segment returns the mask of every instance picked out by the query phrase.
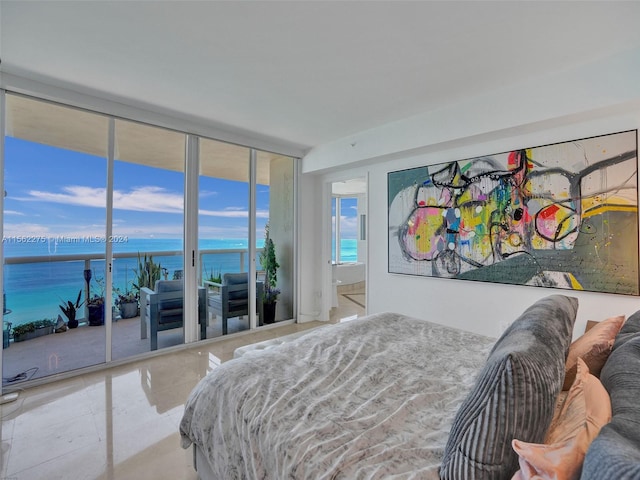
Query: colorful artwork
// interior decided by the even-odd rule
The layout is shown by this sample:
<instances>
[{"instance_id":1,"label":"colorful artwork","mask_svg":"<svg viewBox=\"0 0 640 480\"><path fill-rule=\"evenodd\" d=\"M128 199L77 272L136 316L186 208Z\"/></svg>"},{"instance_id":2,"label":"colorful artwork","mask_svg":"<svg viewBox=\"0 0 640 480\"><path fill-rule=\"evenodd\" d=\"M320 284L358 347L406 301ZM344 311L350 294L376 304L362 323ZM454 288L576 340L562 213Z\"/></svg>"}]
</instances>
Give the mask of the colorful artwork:
<instances>
[{"instance_id":1,"label":"colorful artwork","mask_svg":"<svg viewBox=\"0 0 640 480\"><path fill-rule=\"evenodd\" d=\"M635 295L639 295L638 254L637 130L625 132L395 172L388 173L389 272L429 276Z\"/></svg>"}]
</instances>

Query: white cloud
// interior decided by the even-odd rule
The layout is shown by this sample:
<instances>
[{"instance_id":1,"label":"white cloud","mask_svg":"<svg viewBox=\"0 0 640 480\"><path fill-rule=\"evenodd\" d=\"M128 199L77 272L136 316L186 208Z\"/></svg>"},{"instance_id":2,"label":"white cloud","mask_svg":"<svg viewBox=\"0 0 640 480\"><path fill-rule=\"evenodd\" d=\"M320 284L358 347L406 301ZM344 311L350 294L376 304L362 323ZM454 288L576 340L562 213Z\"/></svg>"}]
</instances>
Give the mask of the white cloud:
<instances>
[{"instance_id":1,"label":"white cloud","mask_svg":"<svg viewBox=\"0 0 640 480\"><path fill-rule=\"evenodd\" d=\"M18 199L29 201L43 201L57 203L98 207L104 207L106 195L105 189L94 188L81 186L68 186L63 188L63 193L56 193L37 190L33 190L29 191L29 197Z\"/></svg>"},{"instance_id":2,"label":"white cloud","mask_svg":"<svg viewBox=\"0 0 640 480\"><path fill-rule=\"evenodd\" d=\"M49 228L45 225L26 223L13 223L5 222L3 228L3 232L5 236L12 236L35 235L42 235L47 236L51 234Z\"/></svg>"},{"instance_id":3,"label":"white cloud","mask_svg":"<svg viewBox=\"0 0 640 480\"><path fill-rule=\"evenodd\" d=\"M231 207L223 210L199 210L199 214L205 216L210 216L228 218L248 218L248 212L245 208ZM256 210L256 218L269 218L269 212L266 210Z\"/></svg>"},{"instance_id":4,"label":"white cloud","mask_svg":"<svg viewBox=\"0 0 640 480\"><path fill-rule=\"evenodd\" d=\"M359 227L358 221L358 217L354 217L340 216L340 226L341 236L344 238L357 238L358 231ZM332 218L333 225L335 223L335 214Z\"/></svg>"},{"instance_id":5,"label":"white cloud","mask_svg":"<svg viewBox=\"0 0 640 480\"><path fill-rule=\"evenodd\" d=\"M147 211L169 213L182 213L184 208L183 199L183 195L178 193L170 192L163 188L154 186L145 186L135 188L130 192L114 191L113 203L115 209L135 211Z\"/></svg>"},{"instance_id":6,"label":"white cloud","mask_svg":"<svg viewBox=\"0 0 640 480\"><path fill-rule=\"evenodd\" d=\"M205 198L219 195L219 192L211 190L200 190L199 193L199 197L201 198Z\"/></svg>"},{"instance_id":7,"label":"white cloud","mask_svg":"<svg viewBox=\"0 0 640 480\"><path fill-rule=\"evenodd\" d=\"M88 226L63 224L58 223L49 225L26 223L5 223L4 228L4 237L32 236L43 237L54 239L61 236L72 238L79 238L87 236L98 237L104 237L105 233L104 225L86 225Z\"/></svg>"},{"instance_id":8,"label":"white cloud","mask_svg":"<svg viewBox=\"0 0 640 480\"><path fill-rule=\"evenodd\" d=\"M183 214L183 197L181 193L172 192L158 186L139 186L128 192L115 190L113 196L113 204L115 210L169 213ZM29 191L29 196L20 198L17 200L30 201L41 201L80 206L101 208L105 208L106 200L106 189L75 185L62 187L62 193L58 193L35 190ZM200 215L227 218L248 218L248 210L244 207L229 207L222 210L209 210L203 209L199 210ZM257 218L269 218L268 210L257 210ZM215 195L217 192L207 192L206 195Z\"/></svg>"},{"instance_id":9,"label":"white cloud","mask_svg":"<svg viewBox=\"0 0 640 480\"><path fill-rule=\"evenodd\" d=\"M122 210L170 213L183 213L183 195L169 191L161 187L153 186L141 186L126 192L115 190L113 196L114 209ZM29 196L19 200L32 201L43 201L71 205L90 207L105 208L106 200L106 189L75 185L62 187L62 193L58 193L35 190L29 191Z\"/></svg>"}]
</instances>

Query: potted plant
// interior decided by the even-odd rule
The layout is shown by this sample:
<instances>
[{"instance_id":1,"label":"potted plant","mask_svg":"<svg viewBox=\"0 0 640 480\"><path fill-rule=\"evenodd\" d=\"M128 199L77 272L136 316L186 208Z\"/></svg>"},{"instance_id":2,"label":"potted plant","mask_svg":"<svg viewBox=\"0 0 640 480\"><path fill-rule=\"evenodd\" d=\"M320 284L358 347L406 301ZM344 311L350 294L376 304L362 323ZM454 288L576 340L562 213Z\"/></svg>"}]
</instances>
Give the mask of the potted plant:
<instances>
[{"instance_id":1,"label":"potted plant","mask_svg":"<svg viewBox=\"0 0 640 480\"><path fill-rule=\"evenodd\" d=\"M214 295L221 295L222 281L222 273L220 268L216 269L212 268L209 272L208 276L205 278L203 283L208 292Z\"/></svg>"},{"instance_id":2,"label":"potted plant","mask_svg":"<svg viewBox=\"0 0 640 480\"><path fill-rule=\"evenodd\" d=\"M99 326L104 324L104 305L105 301L104 296L95 294L88 300L88 304L89 316L88 321L90 326Z\"/></svg>"},{"instance_id":3,"label":"potted plant","mask_svg":"<svg viewBox=\"0 0 640 480\"><path fill-rule=\"evenodd\" d=\"M162 266L158 263L155 263L151 255L147 256L145 252L143 259L138 252L138 268L133 270L137 277L136 282L132 284L134 291L139 299L140 293L140 289L145 287L154 290L156 281L161 279Z\"/></svg>"},{"instance_id":4,"label":"potted plant","mask_svg":"<svg viewBox=\"0 0 640 480\"><path fill-rule=\"evenodd\" d=\"M99 293L92 293L91 297L87 301L88 311L89 319L88 317L89 326L99 326L104 324L104 306L105 302L104 293L104 285L102 279L96 279L96 283L99 288Z\"/></svg>"},{"instance_id":5,"label":"potted plant","mask_svg":"<svg viewBox=\"0 0 640 480\"><path fill-rule=\"evenodd\" d=\"M53 333L55 321L50 319L43 319L30 322L13 327L13 332L14 342L19 342L35 338L41 336Z\"/></svg>"},{"instance_id":6,"label":"potted plant","mask_svg":"<svg viewBox=\"0 0 640 480\"><path fill-rule=\"evenodd\" d=\"M126 288L124 292L120 291L119 289L115 289L115 303L118 308L120 313L120 317L123 319L136 317L138 314L138 298L134 292Z\"/></svg>"},{"instance_id":7,"label":"potted plant","mask_svg":"<svg viewBox=\"0 0 640 480\"><path fill-rule=\"evenodd\" d=\"M265 273L265 281L263 297L264 315L264 324L275 323L275 316L277 297L281 293L277 286L277 272L279 265L276 258L275 247L273 240L269 237L269 225L265 225L265 241L263 249L260 255L260 263Z\"/></svg>"},{"instance_id":8,"label":"potted plant","mask_svg":"<svg viewBox=\"0 0 640 480\"><path fill-rule=\"evenodd\" d=\"M64 313L68 320L67 325L70 328L76 328L78 325L78 321L76 318L77 310L82 304L81 300L82 290L80 289L75 303L69 300L59 306L62 312Z\"/></svg>"},{"instance_id":9,"label":"potted plant","mask_svg":"<svg viewBox=\"0 0 640 480\"><path fill-rule=\"evenodd\" d=\"M207 275L206 281L207 281L220 284L222 283L222 273L220 268L216 269L212 268L209 272L208 277Z\"/></svg>"}]
</instances>

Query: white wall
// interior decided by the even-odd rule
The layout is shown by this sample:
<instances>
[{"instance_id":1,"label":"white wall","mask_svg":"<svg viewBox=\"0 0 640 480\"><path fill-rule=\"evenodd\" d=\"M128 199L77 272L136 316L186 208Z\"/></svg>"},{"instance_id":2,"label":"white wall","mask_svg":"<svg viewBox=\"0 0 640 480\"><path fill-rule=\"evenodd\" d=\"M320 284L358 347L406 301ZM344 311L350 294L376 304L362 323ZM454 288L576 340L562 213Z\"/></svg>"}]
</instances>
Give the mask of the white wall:
<instances>
[{"instance_id":1,"label":"white wall","mask_svg":"<svg viewBox=\"0 0 640 480\"><path fill-rule=\"evenodd\" d=\"M368 263L367 290L368 312L395 311L476 332L496 336L528 306L536 300L551 294L563 294L578 297L580 304L575 332L583 331L587 319L600 320L613 315L630 314L640 309L640 297L616 295L391 274L387 273L388 228L387 223L387 174L391 171L497 153L519 148L530 147L632 129L640 128L640 51L636 51L603 60L544 79L484 95L441 111L424 115L356 135L330 145L321 146L308 154L303 164L305 176L320 188L325 182L369 173L368 226ZM322 236L322 231L317 229L302 235ZM316 277L314 285L323 285Z\"/></svg>"}]
</instances>

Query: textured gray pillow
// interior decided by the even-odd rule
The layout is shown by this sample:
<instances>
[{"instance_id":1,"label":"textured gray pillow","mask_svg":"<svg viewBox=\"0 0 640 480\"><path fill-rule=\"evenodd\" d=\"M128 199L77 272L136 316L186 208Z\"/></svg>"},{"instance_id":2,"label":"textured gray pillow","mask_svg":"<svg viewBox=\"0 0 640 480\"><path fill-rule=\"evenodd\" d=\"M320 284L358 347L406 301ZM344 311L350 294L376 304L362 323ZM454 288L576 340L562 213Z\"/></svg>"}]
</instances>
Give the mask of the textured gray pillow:
<instances>
[{"instance_id":1,"label":"textured gray pillow","mask_svg":"<svg viewBox=\"0 0 640 480\"><path fill-rule=\"evenodd\" d=\"M571 341L578 303L577 298L553 295L538 301L530 307L507 329L496 343L472 390L461 406L453 422L439 474L443 480L510 479L518 469L518 457L511 447L511 441L515 438L528 442L541 443L552 418L556 400L563 383L565 361Z\"/></svg>"},{"instance_id":2,"label":"textured gray pillow","mask_svg":"<svg viewBox=\"0 0 640 480\"><path fill-rule=\"evenodd\" d=\"M640 311L637 311L628 318L622 326L617 335L613 346L612 351L614 350L627 341L635 337L640 336Z\"/></svg>"},{"instance_id":3,"label":"textured gray pillow","mask_svg":"<svg viewBox=\"0 0 640 480\"><path fill-rule=\"evenodd\" d=\"M611 423L604 426L591 444L584 460L582 471L581 480L599 480L608 479L612 480L629 479L640 479L640 450L627 436L629 428L640 428L638 425L630 426L614 419Z\"/></svg>"},{"instance_id":4,"label":"textured gray pillow","mask_svg":"<svg viewBox=\"0 0 640 480\"><path fill-rule=\"evenodd\" d=\"M634 338L629 338L618 346L610 355L601 373L601 381L610 394L612 410L612 422L603 427L599 434L592 443L586 455L581 478L587 480L618 479L640 479L640 400L640 333L636 333ZM630 335L629 331L622 335Z\"/></svg>"}]
</instances>

